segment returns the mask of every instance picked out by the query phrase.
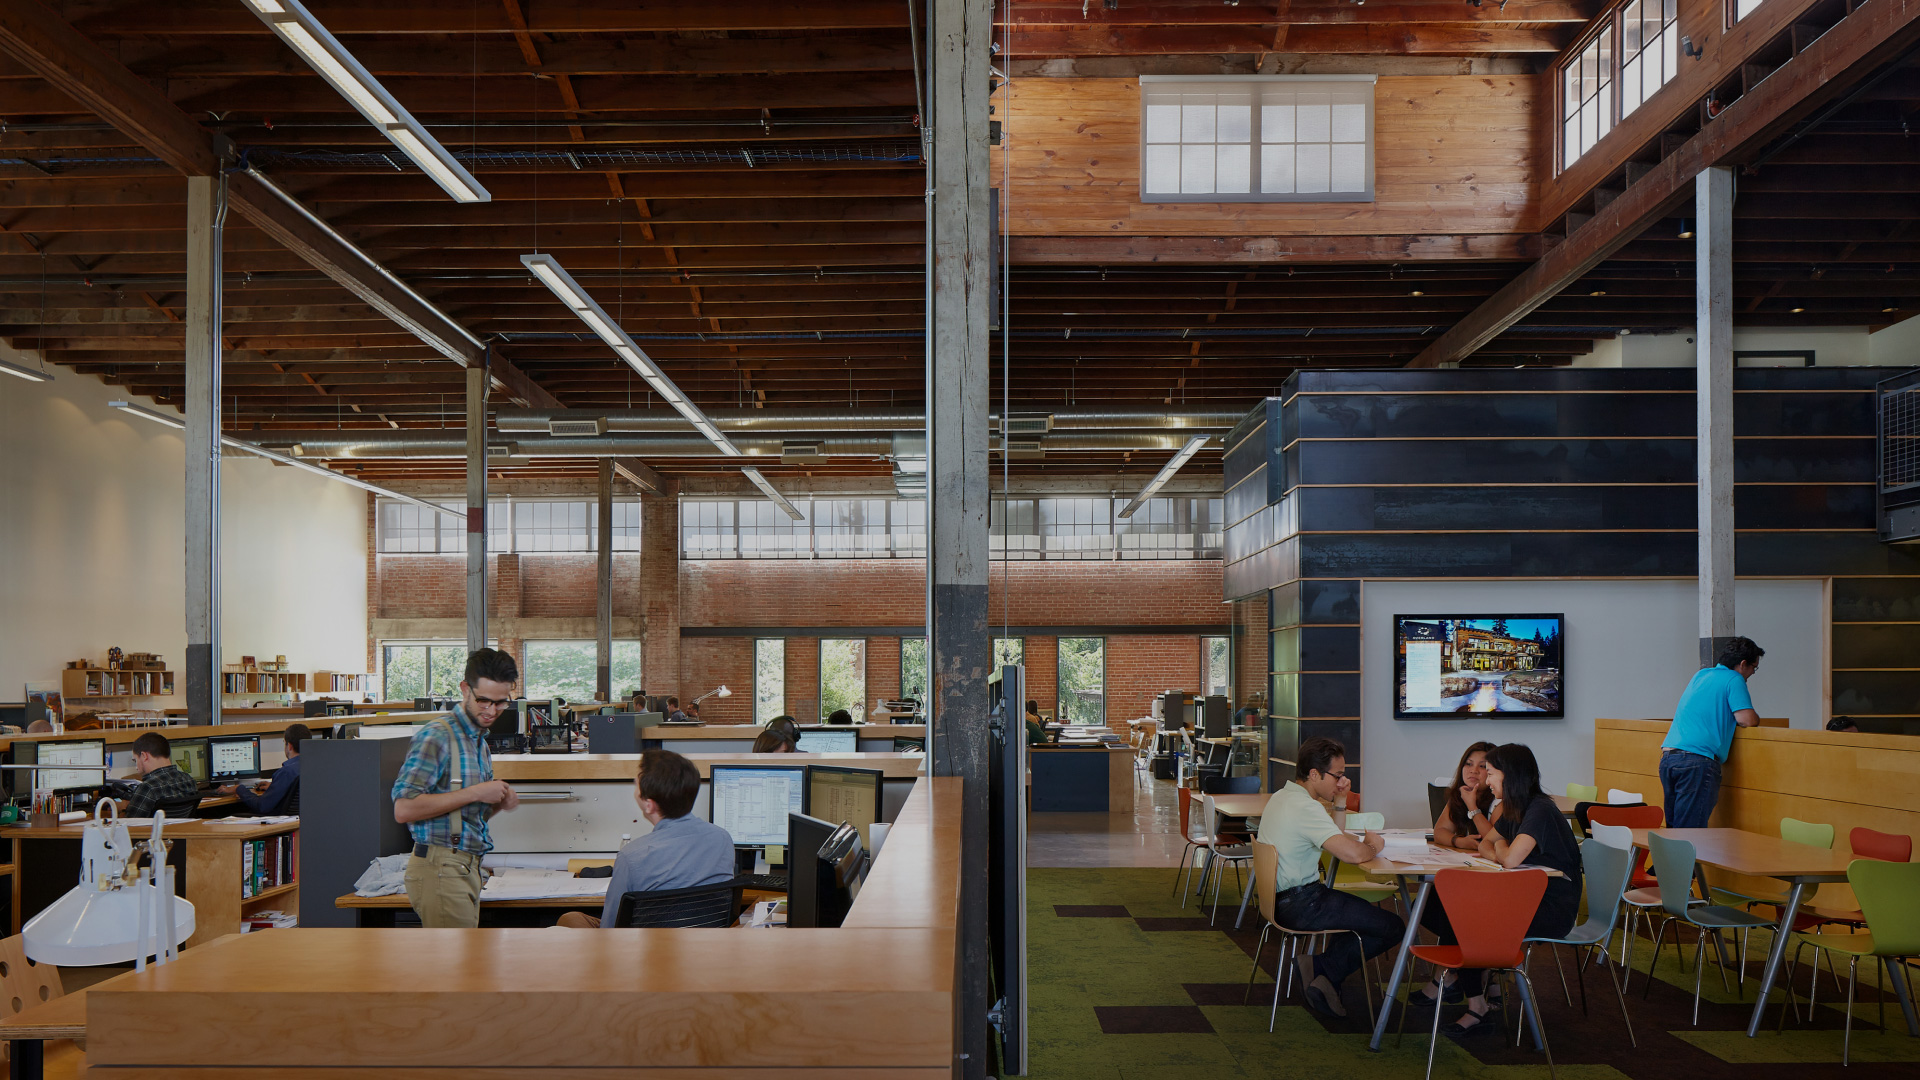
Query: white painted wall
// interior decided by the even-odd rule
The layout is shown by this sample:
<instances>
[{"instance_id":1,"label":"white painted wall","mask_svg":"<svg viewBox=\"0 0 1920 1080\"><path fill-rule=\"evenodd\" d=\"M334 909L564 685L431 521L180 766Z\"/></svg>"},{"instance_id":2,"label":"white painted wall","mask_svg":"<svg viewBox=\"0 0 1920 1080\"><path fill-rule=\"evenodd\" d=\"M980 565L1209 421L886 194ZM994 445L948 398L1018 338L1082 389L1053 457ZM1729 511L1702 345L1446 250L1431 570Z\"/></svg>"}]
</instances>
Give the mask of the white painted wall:
<instances>
[{"instance_id":1,"label":"white painted wall","mask_svg":"<svg viewBox=\"0 0 1920 1080\"><path fill-rule=\"evenodd\" d=\"M1864 326L1816 327L1798 331L1775 328L1735 329L1734 346L1735 351L1814 351L1817 366L1876 366L1905 367L1920 366L1920 318L1914 318L1874 333ZM1671 334L1633 334L1613 339L1595 341L1593 353L1574 358L1573 367L1694 367L1696 357L1694 337L1691 327Z\"/></svg>"},{"instance_id":2,"label":"white painted wall","mask_svg":"<svg viewBox=\"0 0 1920 1080\"><path fill-rule=\"evenodd\" d=\"M1547 789L1560 792L1568 782L1592 783L1594 718L1667 718L1697 666L1697 597L1695 580L1444 581L1366 581L1362 592L1362 789L1367 809L1385 811L1390 826L1411 827L1426 820L1426 782L1453 769L1464 747L1477 740L1527 743L1539 759ZM1562 720L1484 719L1402 721L1393 719L1393 615L1421 613L1496 614L1500 613L1565 612L1567 718ZM1818 728L1826 723L1827 604L1822 580L1740 580L1736 590L1737 632L1753 638L1767 653L1750 686L1757 710L1765 717L1788 717L1793 727Z\"/></svg>"},{"instance_id":3,"label":"white painted wall","mask_svg":"<svg viewBox=\"0 0 1920 1080\"><path fill-rule=\"evenodd\" d=\"M66 661L83 657L102 662L109 647L159 653L175 671L184 658L183 432L119 413L105 403L122 395L93 378L57 369L55 382L36 384L0 375L0 525L0 701L19 701L26 681L57 684ZM226 459L223 471L223 644L225 657L286 655L296 671L364 671L367 634L365 494L355 488L257 459ZM0 346L0 358L38 367L38 359ZM148 703L180 708L179 694Z\"/></svg>"}]
</instances>

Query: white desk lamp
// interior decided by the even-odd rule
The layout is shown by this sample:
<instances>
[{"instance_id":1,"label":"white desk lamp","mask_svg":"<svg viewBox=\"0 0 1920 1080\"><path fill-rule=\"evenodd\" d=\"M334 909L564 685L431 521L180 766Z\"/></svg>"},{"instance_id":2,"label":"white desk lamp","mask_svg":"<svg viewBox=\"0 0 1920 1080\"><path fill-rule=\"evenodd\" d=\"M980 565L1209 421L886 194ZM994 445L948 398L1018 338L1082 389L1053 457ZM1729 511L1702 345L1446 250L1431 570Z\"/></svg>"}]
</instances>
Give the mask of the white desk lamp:
<instances>
[{"instance_id":1,"label":"white desk lamp","mask_svg":"<svg viewBox=\"0 0 1920 1080\"><path fill-rule=\"evenodd\" d=\"M731 692L729 688L723 684L716 689L698 697L692 703L696 705L710 697L726 698L731 696Z\"/></svg>"},{"instance_id":2,"label":"white desk lamp","mask_svg":"<svg viewBox=\"0 0 1920 1080\"><path fill-rule=\"evenodd\" d=\"M150 839L135 845L111 800L101 800L94 819L84 827L80 884L26 923L23 929L25 952L31 960L63 966L90 966L135 961L136 970L144 970L150 954L162 965L178 957L178 946L195 932L195 910L191 903L174 895L174 872L166 863L168 846L163 839L165 811L155 812ZM150 855L148 867L138 865L142 849Z\"/></svg>"}]
</instances>

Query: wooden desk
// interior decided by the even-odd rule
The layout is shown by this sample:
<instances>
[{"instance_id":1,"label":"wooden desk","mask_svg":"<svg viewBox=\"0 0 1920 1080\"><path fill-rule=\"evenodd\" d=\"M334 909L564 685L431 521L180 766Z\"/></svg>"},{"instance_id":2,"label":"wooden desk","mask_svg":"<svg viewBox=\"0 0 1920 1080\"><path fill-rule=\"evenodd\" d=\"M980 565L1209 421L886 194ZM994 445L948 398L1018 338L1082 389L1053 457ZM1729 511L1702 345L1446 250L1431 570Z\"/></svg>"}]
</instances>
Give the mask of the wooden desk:
<instances>
[{"instance_id":1,"label":"wooden desk","mask_svg":"<svg viewBox=\"0 0 1920 1080\"><path fill-rule=\"evenodd\" d=\"M221 936L238 933L244 914L271 907L298 909L298 882L288 883L242 899L240 883L244 842L295 832L299 826L298 820L275 824L231 824L213 820L191 820L168 824L164 837L180 843L184 852L182 883L185 898L195 906L196 929L185 945L198 946ZM0 829L0 839L14 840L21 877L52 889L50 900L66 893L78 880L78 845L84 834L84 825L78 822L59 826L10 826ZM129 825L129 834L137 840L149 837L151 826ZM57 853L45 841L63 841L71 850Z\"/></svg>"},{"instance_id":2,"label":"wooden desk","mask_svg":"<svg viewBox=\"0 0 1920 1080\"><path fill-rule=\"evenodd\" d=\"M33 1007L0 1022L0 1039L10 1043L10 1075L16 1080L40 1080L44 1073L46 1041L67 1040L83 1043L86 1035L86 990L80 990Z\"/></svg>"},{"instance_id":3,"label":"wooden desk","mask_svg":"<svg viewBox=\"0 0 1920 1080\"><path fill-rule=\"evenodd\" d=\"M594 755L590 754L518 754L493 756L494 777L511 782L560 781L622 781L631 783L637 775L639 754ZM887 779L911 779L919 776L926 755L888 752L826 754L815 753L777 754L723 753L688 754L703 779L710 779L712 765L826 765L882 771Z\"/></svg>"},{"instance_id":4,"label":"wooden desk","mask_svg":"<svg viewBox=\"0 0 1920 1080\"><path fill-rule=\"evenodd\" d=\"M1269 794L1227 794L1213 796L1214 805L1221 814L1228 816L1246 818L1258 817L1264 810L1273 795Z\"/></svg>"},{"instance_id":5,"label":"wooden desk","mask_svg":"<svg viewBox=\"0 0 1920 1080\"><path fill-rule=\"evenodd\" d=\"M1431 892L1434 875L1444 869L1461 869L1457 861L1440 863L1387 861L1378 857L1359 866L1371 876L1397 878L1405 909L1408 913L1402 945L1397 954L1369 1044L1371 1050L1378 1051L1393 1011L1390 1007L1405 976L1411 954L1410 949L1416 943L1422 916ZM1544 1047L1544 1040L1536 1019L1530 1017L1528 1021L1537 1047ZM1419 892L1410 895L1410 881L1419 881ZM1559 871L1547 869L1548 877L1564 877ZM1429 851L1442 850L1429 843ZM1488 869L1482 872L1508 872Z\"/></svg>"},{"instance_id":6,"label":"wooden desk","mask_svg":"<svg viewBox=\"0 0 1920 1080\"><path fill-rule=\"evenodd\" d=\"M1646 848L1649 832L1693 844L1698 863L1749 877L1777 878L1791 884L1788 903L1783 907L1748 1027L1748 1036L1755 1036L1785 953L1794 919L1801 906L1807 885L1846 880L1846 867L1853 857L1845 852L1786 841L1778 836L1726 828L1633 830L1634 844ZM1904 981L1895 979L1911 1034L1920 1035L1912 1004L1906 997Z\"/></svg>"},{"instance_id":7,"label":"wooden desk","mask_svg":"<svg viewBox=\"0 0 1920 1080\"><path fill-rule=\"evenodd\" d=\"M956 1029L961 781L954 777L920 779L842 929L735 932L716 928L569 933L549 929L401 930L313 928L233 936L183 953L178 963L115 977L88 990L88 1065L182 1075L188 1070L247 1069L281 1078L377 1079L398 1070L550 1080L576 1080L592 1068L625 1075L641 1067L780 1080L811 1080L861 1069L914 1080L944 1080L952 1075ZM474 1017L538 1016L538 1023L476 1023ZM217 1013L232 1021L216 1025L180 1021Z\"/></svg>"},{"instance_id":8,"label":"wooden desk","mask_svg":"<svg viewBox=\"0 0 1920 1080\"><path fill-rule=\"evenodd\" d=\"M334 907L354 910L356 927L392 928L399 913L411 910L407 896L403 893L376 897L364 897L350 893L336 898ZM566 911L584 911L597 915L603 907L604 894L590 894L575 897L498 900L483 899L480 906L483 916L487 911L551 912L554 918Z\"/></svg>"},{"instance_id":9,"label":"wooden desk","mask_svg":"<svg viewBox=\"0 0 1920 1080\"><path fill-rule=\"evenodd\" d=\"M1099 812L1132 814L1134 807L1134 753L1131 747L1067 747L1040 745L1028 747L1032 812Z\"/></svg>"}]
</instances>

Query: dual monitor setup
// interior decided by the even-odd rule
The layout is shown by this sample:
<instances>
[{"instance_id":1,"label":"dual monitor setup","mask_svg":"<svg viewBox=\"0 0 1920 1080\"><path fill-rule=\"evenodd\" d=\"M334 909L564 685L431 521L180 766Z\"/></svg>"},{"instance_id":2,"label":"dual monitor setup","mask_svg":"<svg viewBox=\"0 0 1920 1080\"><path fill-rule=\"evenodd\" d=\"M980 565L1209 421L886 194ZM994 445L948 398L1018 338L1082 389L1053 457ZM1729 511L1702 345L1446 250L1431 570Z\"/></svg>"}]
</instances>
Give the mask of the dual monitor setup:
<instances>
[{"instance_id":1,"label":"dual monitor setup","mask_svg":"<svg viewBox=\"0 0 1920 1080\"><path fill-rule=\"evenodd\" d=\"M730 832L737 849L784 847L788 850L788 926L838 926L850 904L865 852L872 849L872 828L881 818L883 772L815 765L713 765L708 819Z\"/></svg>"},{"instance_id":2,"label":"dual monitor setup","mask_svg":"<svg viewBox=\"0 0 1920 1080\"><path fill-rule=\"evenodd\" d=\"M256 736L186 738L170 740L171 757L174 765L204 788L244 780L258 778L261 774L260 738Z\"/></svg>"},{"instance_id":3,"label":"dual monitor setup","mask_svg":"<svg viewBox=\"0 0 1920 1080\"><path fill-rule=\"evenodd\" d=\"M107 748L103 739L19 740L12 744L13 766L10 794L17 798L38 789L55 794L76 794L98 790L106 784ZM256 736L171 739L171 756L174 764L203 787L260 777L261 773L260 739Z\"/></svg>"}]
</instances>

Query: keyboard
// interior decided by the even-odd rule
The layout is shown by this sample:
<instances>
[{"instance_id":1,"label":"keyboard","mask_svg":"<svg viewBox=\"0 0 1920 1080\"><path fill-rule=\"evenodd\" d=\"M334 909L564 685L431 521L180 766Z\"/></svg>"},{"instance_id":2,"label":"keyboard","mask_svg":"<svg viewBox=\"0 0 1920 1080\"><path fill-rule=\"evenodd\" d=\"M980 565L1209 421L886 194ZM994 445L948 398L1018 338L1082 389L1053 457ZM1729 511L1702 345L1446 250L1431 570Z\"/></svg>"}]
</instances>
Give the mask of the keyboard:
<instances>
[{"instance_id":1,"label":"keyboard","mask_svg":"<svg viewBox=\"0 0 1920 1080\"><path fill-rule=\"evenodd\" d=\"M788 876L784 874L750 874L737 877L735 882L744 889L765 891L784 892L788 889Z\"/></svg>"}]
</instances>

